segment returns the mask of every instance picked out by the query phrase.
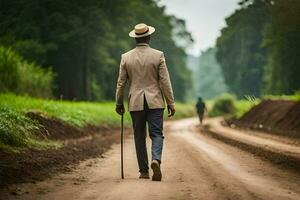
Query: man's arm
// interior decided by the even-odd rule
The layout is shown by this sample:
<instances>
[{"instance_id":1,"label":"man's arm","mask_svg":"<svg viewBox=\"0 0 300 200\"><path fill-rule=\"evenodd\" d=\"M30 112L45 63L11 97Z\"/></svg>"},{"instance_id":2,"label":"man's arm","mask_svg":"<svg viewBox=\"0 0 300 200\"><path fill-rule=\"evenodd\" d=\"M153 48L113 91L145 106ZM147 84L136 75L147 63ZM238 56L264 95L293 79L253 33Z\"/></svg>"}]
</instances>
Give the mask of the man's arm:
<instances>
[{"instance_id":1,"label":"man's arm","mask_svg":"<svg viewBox=\"0 0 300 200\"><path fill-rule=\"evenodd\" d=\"M124 60L123 55L121 58L119 73L118 82L117 80L116 97L116 112L121 115L125 112L125 109L123 104L124 96L124 92L127 81L128 76Z\"/></svg>"},{"instance_id":2,"label":"man's arm","mask_svg":"<svg viewBox=\"0 0 300 200\"><path fill-rule=\"evenodd\" d=\"M166 64L164 54L162 53L160 58L159 69L158 68L159 74L159 81L161 89L166 100L167 106L168 104L169 117L174 115L175 113L175 105L173 92L170 79L168 70Z\"/></svg>"}]
</instances>

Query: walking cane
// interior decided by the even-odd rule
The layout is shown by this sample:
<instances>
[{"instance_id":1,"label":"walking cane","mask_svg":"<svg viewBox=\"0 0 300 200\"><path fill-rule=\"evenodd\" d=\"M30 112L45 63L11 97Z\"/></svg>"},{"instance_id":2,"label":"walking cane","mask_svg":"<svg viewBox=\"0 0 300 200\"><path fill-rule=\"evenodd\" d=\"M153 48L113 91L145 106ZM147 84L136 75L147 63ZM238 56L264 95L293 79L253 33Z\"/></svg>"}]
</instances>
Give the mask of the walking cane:
<instances>
[{"instance_id":1,"label":"walking cane","mask_svg":"<svg viewBox=\"0 0 300 200\"><path fill-rule=\"evenodd\" d=\"M121 178L124 179L123 163L123 131L124 127L123 129L124 119L124 114L122 114L121 117Z\"/></svg>"}]
</instances>

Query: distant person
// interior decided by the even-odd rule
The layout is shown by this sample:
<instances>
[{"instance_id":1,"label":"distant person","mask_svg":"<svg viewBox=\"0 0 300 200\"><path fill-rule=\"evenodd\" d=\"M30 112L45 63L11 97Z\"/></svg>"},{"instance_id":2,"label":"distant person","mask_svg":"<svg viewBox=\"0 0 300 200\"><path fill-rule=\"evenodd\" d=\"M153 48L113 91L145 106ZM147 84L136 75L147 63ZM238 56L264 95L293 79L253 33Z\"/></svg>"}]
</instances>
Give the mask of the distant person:
<instances>
[{"instance_id":1,"label":"distant person","mask_svg":"<svg viewBox=\"0 0 300 200\"><path fill-rule=\"evenodd\" d=\"M205 111L206 110L206 106L201 97L199 97L197 102L196 104L196 108L200 123L202 125L203 120Z\"/></svg>"},{"instance_id":2,"label":"distant person","mask_svg":"<svg viewBox=\"0 0 300 200\"><path fill-rule=\"evenodd\" d=\"M163 113L165 105L164 100L166 100L169 116L170 117L175 114L175 106L172 88L165 60L164 53L150 47L150 35L155 32L155 28L142 23L143 24L137 24L129 34L130 37L135 38L136 44L135 48L122 55L121 60L119 74L116 91L116 112L121 115L126 111L123 104L124 90L127 82L129 82L130 88L128 100L128 105L133 124L135 145L140 174L139 178L149 178L149 169L146 142L146 123L148 123L149 133L152 143L152 158L151 167L153 171L152 181L161 181L162 175L160 167L161 163L161 157L163 145Z\"/></svg>"}]
</instances>

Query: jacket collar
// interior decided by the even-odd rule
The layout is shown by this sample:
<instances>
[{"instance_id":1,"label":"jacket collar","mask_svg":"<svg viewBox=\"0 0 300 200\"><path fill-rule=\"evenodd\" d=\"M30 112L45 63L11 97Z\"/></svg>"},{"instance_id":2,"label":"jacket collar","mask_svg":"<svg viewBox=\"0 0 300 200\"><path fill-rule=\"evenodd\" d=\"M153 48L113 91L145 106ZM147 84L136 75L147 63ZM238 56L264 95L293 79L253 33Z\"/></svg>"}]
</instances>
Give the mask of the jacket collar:
<instances>
[{"instance_id":1,"label":"jacket collar","mask_svg":"<svg viewBox=\"0 0 300 200\"><path fill-rule=\"evenodd\" d=\"M144 46L150 47L149 46L149 44L145 43L140 43L136 44L137 47Z\"/></svg>"}]
</instances>

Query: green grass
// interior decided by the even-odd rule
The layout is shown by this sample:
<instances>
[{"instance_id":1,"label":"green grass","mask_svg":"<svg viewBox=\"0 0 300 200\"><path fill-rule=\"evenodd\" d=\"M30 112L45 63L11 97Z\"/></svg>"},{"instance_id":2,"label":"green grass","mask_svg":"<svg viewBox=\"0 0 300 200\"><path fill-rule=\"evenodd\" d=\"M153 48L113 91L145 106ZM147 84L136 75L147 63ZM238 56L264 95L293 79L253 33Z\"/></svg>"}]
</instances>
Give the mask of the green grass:
<instances>
[{"instance_id":1,"label":"green grass","mask_svg":"<svg viewBox=\"0 0 300 200\"><path fill-rule=\"evenodd\" d=\"M59 144L43 139L44 136L36 135L38 129L43 128L36 122L25 116L28 111L34 111L41 112L46 115L63 121L71 125L79 128L83 128L89 124L97 126L108 126L113 128L120 126L120 116L115 111L115 106L114 102L103 102L99 103L83 102L77 102L53 100L40 99L27 96L19 96L12 94L0 94L0 149L12 150L16 150L24 148L38 148L59 147ZM194 104L185 104L177 103L176 108L177 112L173 119L177 119L187 117L195 116ZM125 126L131 126L131 121L130 116L128 112L125 113L124 120ZM165 112L165 118L167 118L167 114Z\"/></svg>"},{"instance_id":2,"label":"green grass","mask_svg":"<svg viewBox=\"0 0 300 200\"><path fill-rule=\"evenodd\" d=\"M262 98L264 99L279 100L283 100L296 101L300 101L300 92L297 92L293 95L267 95Z\"/></svg>"},{"instance_id":3,"label":"green grass","mask_svg":"<svg viewBox=\"0 0 300 200\"><path fill-rule=\"evenodd\" d=\"M234 102L235 112L234 110L233 116L234 118L238 118L242 117L245 113L249 111L253 106L257 105L260 101L259 99L254 100L256 101L242 100L238 100Z\"/></svg>"},{"instance_id":4,"label":"green grass","mask_svg":"<svg viewBox=\"0 0 300 200\"><path fill-rule=\"evenodd\" d=\"M88 124L99 126L117 126L120 121L120 116L114 112L115 106L113 102L95 103L80 102L62 101L39 99L26 96L18 96L11 94L0 94L0 107L11 108L21 112L33 111L37 111L42 112L49 116L56 118L68 123L68 124L82 128ZM125 116L125 123L129 124L129 116L127 113Z\"/></svg>"},{"instance_id":5,"label":"green grass","mask_svg":"<svg viewBox=\"0 0 300 200\"><path fill-rule=\"evenodd\" d=\"M42 128L37 122L32 120L24 115L29 111L36 111L41 112L48 116L59 119L73 126L82 128L89 124L100 126L106 126L117 127L120 123L120 118L114 111L114 103L111 102L107 103L92 103L80 102L60 101L40 99L24 96L18 96L11 94L0 94L0 149L11 151L17 151L28 148L38 148L59 147L59 143L43 139L44 137L35 133L41 133L36 130ZM128 113L125 116L125 125L129 125L130 121Z\"/></svg>"},{"instance_id":6,"label":"green grass","mask_svg":"<svg viewBox=\"0 0 300 200\"><path fill-rule=\"evenodd\" d=\"M237 99L234 95L228 94L223 94L210 101L209 115L210 117L223 116L226 118L230 118L234 117L235 118L239 118L242 116L254 106L258 104L260 101L260 99L255 98L248 96L247 96L243 99Z\"/></svg>"},{"instance_id":7,"label":"green grass","mask_svg":"<svg viewBox=\"0 0 300 200\"><path fill-rule=\"evenodd\" d=\"M11 108L6 108L0 107L0 149L5 149L11 151L17 151L23 148L29 147L38 149L52 147L58 147L61 145L56 142L51 142L46 139L45 135L39 135L39 136L35 133L42 133L38 130L42 128L39 123L27 117L23 113Z\"/></svg>"},{"instance_id":8,"label":"green grass","mask_svg":"<svg viewBox=\"0 0 300 200\"><path fill-rule=\"evenodd\" d=\"M185 104L180 103L176 103L176 111L175 115L170 119L178 119L185 118L189 117L196 116L196 114L195 105L193 103ZM168 109L165 109L165 116L166 120L167 118L166 110Z\"/></svg>"}]
</instances>

